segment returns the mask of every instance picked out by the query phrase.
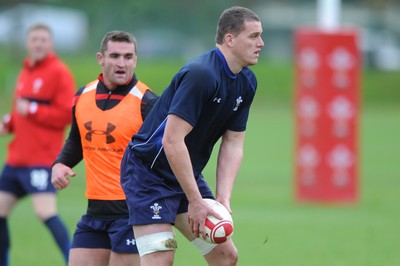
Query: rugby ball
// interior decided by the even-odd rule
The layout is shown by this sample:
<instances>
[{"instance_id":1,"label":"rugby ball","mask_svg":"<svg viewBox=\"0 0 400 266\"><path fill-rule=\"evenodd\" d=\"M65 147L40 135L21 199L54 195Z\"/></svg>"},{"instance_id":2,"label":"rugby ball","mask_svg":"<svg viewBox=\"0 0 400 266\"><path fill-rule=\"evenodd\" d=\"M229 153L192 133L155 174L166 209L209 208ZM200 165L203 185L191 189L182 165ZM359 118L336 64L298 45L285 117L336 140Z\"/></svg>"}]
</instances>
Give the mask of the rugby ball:
<instances>
[{"instance_id":1,"label":"rugby ball","mask_svg":"<svg viewBox=\"0 0 400 266\"><path fill-rule=\"evenodd\" d=\"M234 229L233 222L231 215L227 209L220 203L212 199L202 199L210 205L212 209L219 213L223 218L222 220L218 219L212 215L208 215L205 222L205 229L206 237L204 240L210 243L219 244L223 243L232 237Z\"/></svg>"}]
</instances>

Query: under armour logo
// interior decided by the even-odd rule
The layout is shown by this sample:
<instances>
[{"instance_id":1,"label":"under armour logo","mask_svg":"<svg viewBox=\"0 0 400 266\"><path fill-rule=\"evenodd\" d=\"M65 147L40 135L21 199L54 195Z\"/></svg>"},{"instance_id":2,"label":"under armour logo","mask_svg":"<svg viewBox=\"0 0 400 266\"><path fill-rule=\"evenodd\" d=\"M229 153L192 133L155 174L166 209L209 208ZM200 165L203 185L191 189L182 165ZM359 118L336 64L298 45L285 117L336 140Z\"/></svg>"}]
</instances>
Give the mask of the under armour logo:
<instances>
[{"instance_id":1,"label":"under armour logo","mask_svg":"<svg viewBox=\"0 0 400 266\"><path fill-rule=\"evenodd\" d=\"M105 135L106 139L106 143L108 144L112 143L116 141L115 139L110 133L115 130L116 126L110 123L107 123L107 126L106 131L94 129L92 129L92 121L90 121L83 124L88 131L86 135L85 134L85 139L90 142L92 142L92 136L93 134L98 135Z\"/></svg>"},{"instance_id":2,"label":"under armour logo","mask_svg":"<svg viewBox=\"0 0 400 266\"><path fill-rule=\"evenodd\" d=\"M213 101L219 103L221 102L222 98L215 97Z\"/></svg>"},{"instance_id":3,"label":"under armour logo","mask_svg":"<svg viewBox=\"0 0 400 266\"><path fill-rule=\"evenodd\" d=\"M135 239L126 239L126 245L129 245L127 246L131 245L135 245L136 243L135 244Z\"/></svg>"}]
</instances>

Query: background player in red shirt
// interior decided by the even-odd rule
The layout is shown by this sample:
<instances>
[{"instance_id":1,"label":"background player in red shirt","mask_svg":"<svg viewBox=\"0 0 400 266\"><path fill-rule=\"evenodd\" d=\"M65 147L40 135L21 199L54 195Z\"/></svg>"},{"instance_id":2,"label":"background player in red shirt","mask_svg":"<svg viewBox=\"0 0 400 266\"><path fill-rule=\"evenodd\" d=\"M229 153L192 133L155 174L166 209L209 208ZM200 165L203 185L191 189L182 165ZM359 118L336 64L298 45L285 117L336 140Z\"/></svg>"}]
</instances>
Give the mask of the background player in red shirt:
<instances>
[{"instance_id":1,"label":"background player in red shirt","mask_svg":"<svg viewBox=\"0 0 400 266\"><path fill-rule=\"evenodd\" d=\"M88 200L88 206L87 211L77 224L72 243L70 257L70 266L105 265L141 265L132 228L128 223L129 214L126 202L126 198L120 184L120 165L124 151L133 134L137 133L153 103L157 98L146 85L137 79L134 73L137 61L136 50L136 40L130 33L118 31L107 32L102 41L100 50L97 54L97 61L103 70L96 80L79 89L75 96L72 111L73 115L71 129L67 140L52 169L52 182L57 189L65 189L70 183L68 176L74 176L73 167L83 159L85 163L86 173L86 196Z\"/></svg>"},{"instance_id":2,"label":"background player in red shirt","mask_svg":"<svg viewBox=\"0 0 400 266\"><path fill-rule=\"evenodd\" d=\"M66 65L57 57L53 49L51 29L47 25L37 24L29 28L27 35L26 46L28 54L17 80L12 110L10 114L5 115L0 123L0 135L15 134L8 146L8 153L5 165L0 176L0 265L8 265L8 252L10 244L9 230L7 224L7 217L17 201L27 195L31 195L34 210L38 218L43 221L50 231L67 261L70 243L67 229L57 214L55 189L51 183L51 165L62 147L64 140L64 130L71 120L70 112L75 86L73 77Z\"/></svg>"}]
</instances>

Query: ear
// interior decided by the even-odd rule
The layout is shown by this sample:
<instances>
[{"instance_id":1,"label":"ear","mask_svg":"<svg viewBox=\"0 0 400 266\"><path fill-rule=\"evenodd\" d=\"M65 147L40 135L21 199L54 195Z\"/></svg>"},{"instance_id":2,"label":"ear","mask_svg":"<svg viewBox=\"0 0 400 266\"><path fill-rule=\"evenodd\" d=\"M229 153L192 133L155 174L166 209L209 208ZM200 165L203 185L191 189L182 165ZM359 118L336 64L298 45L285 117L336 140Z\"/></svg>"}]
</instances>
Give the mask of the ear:
<instances>
[{"instance_id":1,"label":"ear","mask_svg":"<svg viewBox=\"0 0 400 266\"><path fill-rule=\"evenodd\" d=\"M135 69L137 65L137 55L135 55L134 58L135 58L134 67Z\"/></svg>"},{"instance_id":2,"label":"ear","mask_svg":"<svg viewBox=\"0 0 400 266\"><path fill-rule=\"evenodd\" d=\"M228 33L226 34L225 35L224 40L227 46L228 45L230 47L234 46L233 45L233 41L234 37L232 33Z\"/></svg>"},{"instance_id":3,"label":"ear","mask_svg":"<svg viewBox=\"0 0 400 266\"><path fill-rule=\"evenodd\" d=\"M102 53L98 52L97 54L96 52L96 58L99 65L102 66L104 65L104 57Z\"/></svg>"},{"instance_id":4,"label":"ear","mask_svg":"<svg viewBox=\"0 0 400 266\"><path fill-rule=\"evenodd\" d=\"M225 42L227 46L232 47L233 45L233 41L234 37L233 34L229 33L225 34L224 38L224 42Z\"/></svg>"}]
</instances>

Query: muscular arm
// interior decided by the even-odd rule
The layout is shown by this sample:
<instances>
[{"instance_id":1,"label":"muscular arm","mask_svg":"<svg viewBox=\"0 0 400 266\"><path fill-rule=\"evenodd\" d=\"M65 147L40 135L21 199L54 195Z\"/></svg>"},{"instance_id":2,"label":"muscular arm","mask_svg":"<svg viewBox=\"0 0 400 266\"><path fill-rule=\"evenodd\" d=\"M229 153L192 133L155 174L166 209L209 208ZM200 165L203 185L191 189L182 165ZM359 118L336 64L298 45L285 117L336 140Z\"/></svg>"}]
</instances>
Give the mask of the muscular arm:
<instances>
[{"instance_id":1,"label":"muscular arm","mask_svg":"<svg viewBox=\"0 0 400 266\"><path fill-rule=\"evenodd\" d=\"M243 147L245 132L236 132L227 130L223 136L218 156L217 167L216 200L220 202L231 211L230 206L230 199L232 192L234 184L235 179L240 167L242 161L243 153Z\"/></svg>"},{"instance_id":2,"label":"muscular arm","mask_svg":"<svg viewBox=\"0 0 400 266\"><path fill-rule=\"evenodd\" d=\"M194 177L193 170L188 150L185 143L185 137L192 129L191 125L181 118L175 115L169 115L167 122L163 139L163 147L170 166L189 201L188 214L189 223L194 234L198 235L199 231L205 232L204 225L207 214L212 213L211 209L203 200Z\"/></svg>"},{"instance_id":3,"label":"muscular arm","mask_svg":"<svg viewBox=\"0 0 400 266\"><path fill-rule=\"evenodd\" d=\"M189 202L201 199L201 195L197 187L189 155L185 142L185 137L192 129L191 125L176 115L169 115L163 139L163 145L165 153L171 168L188 198Z\"/></svg>"}]
</instances>

